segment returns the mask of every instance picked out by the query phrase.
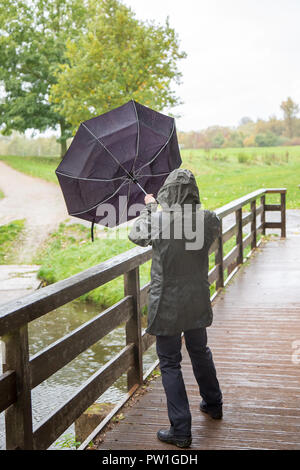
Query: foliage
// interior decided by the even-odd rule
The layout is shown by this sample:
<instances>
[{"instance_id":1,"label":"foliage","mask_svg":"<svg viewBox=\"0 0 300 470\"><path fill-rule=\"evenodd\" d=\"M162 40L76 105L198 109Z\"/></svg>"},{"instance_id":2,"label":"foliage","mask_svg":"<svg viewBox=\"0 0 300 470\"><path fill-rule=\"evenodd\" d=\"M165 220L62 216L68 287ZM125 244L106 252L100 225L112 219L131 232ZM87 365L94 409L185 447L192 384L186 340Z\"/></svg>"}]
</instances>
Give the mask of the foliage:
<instances>
[{"instance_id":1,"label":"foliage","mask_svg":"<svg viewBox=\"0 0 300 470\"><path fill-rule=\"evenodd\" d=\"M24 227L25 220L16 220L8 224L0 226L0 264L8 264L11 255L14 249L16 243Z\"/></svg>"},{"instance_id":2,"label":"foliage","mask_svg":"<svg viewBox=\"0 0 300 470\"><path fill-rule=\"evenodd\" d=\"M81 442L77 441L76 440L75 436L73 434L69 433L70 434L64 434L55 444L55 446L60 448L61 449L76 449L80 446Z\"/></svg>"},{"instance_id":3,"label":"foliage","mask_svg":"<svg viewBox=\"0 0 300 470\"><path fill-rule=\"evenodd\" d=\"M274 115L270 116L268 120L259 119L255 122L251 119L247 117L243 117L237 127L211 126L201 131L181 132L178 133L178 139L181 146L185 148L203 148L207 150L211 148L220 148L261 147L283 145L299 145L300 133L300 119L295 116L299 110L299 106L290 99L281 104L281 109L284 109L284 120L279 119Z\"/></svg>"},{"instance_id":4,"label":"foliage","mask_svg":"<svg viewBox=\"0 0 300 470\"><path fill-rule=\"evenodd\" d=\"M34 262L42 265L38 274L39 278L44 280L48 283L53 283L89 268L132 248L135 246L128 238L123 229L116 229L120 234L120 239L115 239L113 230L107 230L99 240L96 236L93 244L90 240L90 230L79 224L72 224L70 225L60 224L59 228L50 238L37 256ZM124 295L123 286L123 278L122 276L80 297L83 300L90 300L105 307L113 304L121 299ZM150 277L150 265L147 263L141 266L141 283L142 285L149 281ZM62 251L64 254L62 258Z\"/></svg>"},{"instance_id":5,"label":"foliage","mask_svg":"<svg viewBox=\"0 0 300 470\"><path fill-rule=\"evenodd\" d=\"M0 117L2 125L2 132L7 135L13 130L23 132L27 129L34 129L43 131L49 128L55 129L59 124L61 132L62 154L65 150L66 139L70 134L70 126L63 117L48 100L50 88L56 81L55 73L59 64L65 63L64 52L67 38L76 36L84 26L86 18L84 3L78 0L0 0L0 80L4 87L4 93L0 106Z\"/></svg>"},{"instance_id":6,"label":"foliage","mask_svg":"<svg viewBox=\"0 0 300 470\"><path fill-rule=\"evenodd\" d=\"M288 97L287 100L282 102L280 106L284 114L284 118L289 137L292 138L294 135L294 125L296 116L299 111L299 105L294 102L291 98L292 97Z\"/></svg>"},{"instance_id":7,"label":"foliage","mask_svg":"<svg viewBox=\"0 0 300 470\"><path fill-rule=\"evenodd\" d=\"M257 134L255 138L255 143L256 141L257 146L261 147L276 146L278 143L278 136L269 131L265 134Z\"/></svg>"},{"instance_id":8,"label":"foliage","mask_svg":"<svg viewBox=\"0 0 300 470\"><path fill-rule=\"evenodd\" d=\"M51 87L51 100L55 105L55 109L65 117L75 130L80 122L98 115L123 104L132 98L145 105L158 110L178 104L178 100L171 88L173 81L179 83L181 75L177 68L177 61L185 57L185 53L179 50L179 42L175 31L171 28L167 19L165 25L159 27L153 23L139 21L131 9L118 0L101 0L95 7L95 13L88 25L88 32L81 34L78 39L68 41L64 62L56 73L57 83Z\"/></svg>"}]
</instances>

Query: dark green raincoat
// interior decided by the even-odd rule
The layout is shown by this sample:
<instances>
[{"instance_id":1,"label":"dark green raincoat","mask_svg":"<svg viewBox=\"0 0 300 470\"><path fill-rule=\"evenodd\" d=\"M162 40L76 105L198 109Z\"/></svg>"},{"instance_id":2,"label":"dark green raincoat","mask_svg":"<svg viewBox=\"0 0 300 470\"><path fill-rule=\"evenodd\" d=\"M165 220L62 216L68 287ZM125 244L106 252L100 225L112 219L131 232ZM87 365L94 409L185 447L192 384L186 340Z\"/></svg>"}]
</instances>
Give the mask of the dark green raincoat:
<instances>
[{"instance_id":1,"label":"dark green raincoat","mask_svg":"<svg viewBox=\"0 0 300 470\"><path fill-rule=\"evenodd\" d=\"M200 210L200 201L198 188L193 174L189 170L177 169L172 171L159 191L156 199L162 207L162 211L157 211L157 203L148 203L135 222L129 235L131 241L141 246L152 245L153 251L148 308L148 326L146 331L150 334L155 335L171 336L186 330L209 326L212 322L212 312L208 276L208 250L220 232L220 220L214 212L206 210ZM186 239L183 235L179 240L174 234L174 221L178 216L181 218L186 217L180 209L187 204L190 209L188 217L192 220L195 228L195 218L201 215L203 223L202 227L203 245L197 249L187 249ZM162 224L167 212L168 214L170 237L163 237Z\"/></svg>"}]
</instances>

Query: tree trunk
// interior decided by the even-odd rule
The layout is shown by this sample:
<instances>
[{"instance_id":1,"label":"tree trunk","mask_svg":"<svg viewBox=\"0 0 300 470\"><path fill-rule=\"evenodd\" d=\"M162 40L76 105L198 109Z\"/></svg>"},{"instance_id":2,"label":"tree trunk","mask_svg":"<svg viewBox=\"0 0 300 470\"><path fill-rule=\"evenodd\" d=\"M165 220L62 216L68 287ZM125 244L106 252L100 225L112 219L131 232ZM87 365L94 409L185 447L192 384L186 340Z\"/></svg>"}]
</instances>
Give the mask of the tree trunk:
<instances>
[{"instance_id":1,"label":"tree trunk","mask_svg":"<svg viewBox=\"0 0 300 470\"><path fill-rule=\"evenodd\" d=\"M61 158L63 158L67 150L67 143L66 139L62 140L61 141Z\"/></svg>"},{"instance_id":2,"label":"tree trunk","mask_svg":"<svg viewBox=\"0 0 300 470\"><path fill-rule=\"evenodd\" d=\"M67 150L67 140L64 134L65 133L65 129L66 127L64 121L60 121L60 126L61 136L60 140L61 146L61 158L63 158Z\"/></svg>"}]
</instances>

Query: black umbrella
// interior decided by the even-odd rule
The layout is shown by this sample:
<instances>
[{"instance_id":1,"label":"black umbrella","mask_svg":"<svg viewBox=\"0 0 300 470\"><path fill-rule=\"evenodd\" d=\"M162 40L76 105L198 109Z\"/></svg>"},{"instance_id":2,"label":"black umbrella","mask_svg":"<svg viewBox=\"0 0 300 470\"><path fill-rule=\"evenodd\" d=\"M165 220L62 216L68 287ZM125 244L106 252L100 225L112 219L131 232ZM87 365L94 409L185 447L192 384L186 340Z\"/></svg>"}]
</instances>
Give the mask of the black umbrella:
<instances>
[{"instance_id":1,"label":"black umbrella","mask_svg":"<svg viewBox=\"0 0 300 470\"><path fill-rule=\"evenodd\" d=\"M57 176L62 190L69 214L93 222L112 227L138 216L140 211L135 212L129 209L136 204L143 204L144 194L151 193L155 196L170 172L181 165L181 160L177 138L174 118L162 114L132 100L127 103L104 114L81 123L67 152L56 170ZM113 208L108 217L109 207Z\"/></svg>"}]
</instances>

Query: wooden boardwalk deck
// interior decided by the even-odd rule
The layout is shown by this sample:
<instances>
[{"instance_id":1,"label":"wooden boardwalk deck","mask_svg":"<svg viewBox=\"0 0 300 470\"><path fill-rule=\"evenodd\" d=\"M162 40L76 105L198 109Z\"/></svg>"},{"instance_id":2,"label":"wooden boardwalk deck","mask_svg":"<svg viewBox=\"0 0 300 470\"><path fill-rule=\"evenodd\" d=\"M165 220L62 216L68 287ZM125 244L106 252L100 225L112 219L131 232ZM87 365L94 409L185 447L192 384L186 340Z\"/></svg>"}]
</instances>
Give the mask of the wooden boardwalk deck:
<instances>
[{"instance_id":1,"label":"wooden boardwalk deck","mask_svg":"<svg viewBox=\"0 0 300 470\"><path fill-rule=\"evenodd\" d=\"M300 364L292 361L292 356L296 351L293 347L293 341L300 341L300 236L290 236L287 240L280 239L263 244L254 255L249 265L243 267L214 303L214 323L208 330L209 344L212 350L224 398L224 417L222 421L214 421L199 411L199 393L185 346L183 345L183 360L182 367L193 419L192 431L193 439L191 450L202 449L300 449ZM173 449L175 447L158 442L155 431L168 426L165 395L159 377L146 393L131 407L124 410L125 419L106 433L103 443L97 448L105 450L126 449Z\"/></svg>"}]
</instances>

